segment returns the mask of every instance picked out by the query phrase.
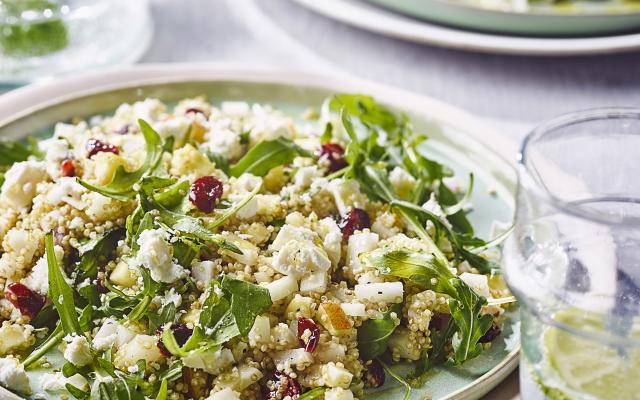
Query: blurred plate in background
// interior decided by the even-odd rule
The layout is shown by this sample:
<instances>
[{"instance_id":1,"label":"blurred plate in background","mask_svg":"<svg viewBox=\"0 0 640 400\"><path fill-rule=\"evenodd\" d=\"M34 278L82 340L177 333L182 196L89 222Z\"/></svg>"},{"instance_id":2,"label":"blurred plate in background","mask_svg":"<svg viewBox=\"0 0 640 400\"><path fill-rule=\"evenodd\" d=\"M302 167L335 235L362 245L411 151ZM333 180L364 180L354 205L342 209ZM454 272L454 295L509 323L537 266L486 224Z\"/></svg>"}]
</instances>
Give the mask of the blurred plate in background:
<instances>
[{"instance_id":1,"label":"blurred plate in background","mask_svg":"<svg viewBox=\"0 0 640 400\"><path fill-rule=\"evenodd\" d=\"M618 2L614 0L592 1L567 1L560 3L538 1L534 2L515 0L366 0L413 17L421 18L464 28L507 34L542 36L592 36L631 32L640 32L640 2L634 1Z\"/></svg>"},{"instance_id":2,"label":"blurred plate in background","mask_svg":"<svg viewBox=\"0 0 640 400\"><path fill-rule=\"evenodd\" d=\"M630 51L640 49L640 33L635 33L596 37L586 37L560 38L512 36L463 30L421 20L403 15L360 0L292 0L327 17L370 31L389 36L426 44L458 49L493 53L527 55L567 56L612 53ZM436 0L423 0L430 3ZM411 1L409 0L392 0L396 1Z\"/></svg>"}]
</instances>

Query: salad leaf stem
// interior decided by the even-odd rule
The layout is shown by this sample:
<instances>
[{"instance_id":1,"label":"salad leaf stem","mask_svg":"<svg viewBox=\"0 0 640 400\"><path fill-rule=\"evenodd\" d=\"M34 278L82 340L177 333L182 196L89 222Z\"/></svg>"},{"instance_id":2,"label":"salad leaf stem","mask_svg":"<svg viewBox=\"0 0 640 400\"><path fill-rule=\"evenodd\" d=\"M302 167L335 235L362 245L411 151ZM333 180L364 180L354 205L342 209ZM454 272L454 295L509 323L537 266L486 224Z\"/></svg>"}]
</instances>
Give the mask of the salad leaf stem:
<instances>
[{"instance_id":1,"label":"salad leaf stem","mask_svg":"<svg viewBox=\"0 0 640 400\"><path fill-rule=\"evenodd\" d=\"M22 364L24 367L26 369L40 359L45 354L59 343L65 335L65 332L60 324L57 324L56 328L52 332L49 337L30 353L28 357L23 360Z\"/></svg>"},{"instance_id":2,"label":"salad leaf stem","mask_svg":"<svg viewBox=\"0 0 640 400\"><path fill-rule=\"evenodd\" d=\"M45 245L46 257L48 265L49 285L49 296L59 314L62 328L68 334L76 333L81 335L83 334L75 307L74 300L74 292L63 276L60 266L55 255L54 248L53 236L50 232L45 235Z\"/></svg>"},{"instance_id":3,"label":"salad leaf stem","mask_svg":"<svg viewBox=\"0 0 640 400\"><path fill-rule=\"evenodd\" d=\"M378 360L387 374L388 374L405 387L405 393L402 400L407 400L411 397L412 388L410 384L402 377L398 374L387 364L379 358L376 360Z\"/></svg>"},{"instance_id":4,"label":"salad leaf stem","mask_svg":"<svg viewBox=\"0 0 640 400\"><path fill-rule=\"evenodd\" d=\"M446 215L449 216L453 215L463 210L464 207L470 200L473 189L474 181L474 177L473 173L469 173L469 181L467 189L462 199L457 203L453 205L443 207L443 210Z\"/></svg>"}]
</instances>

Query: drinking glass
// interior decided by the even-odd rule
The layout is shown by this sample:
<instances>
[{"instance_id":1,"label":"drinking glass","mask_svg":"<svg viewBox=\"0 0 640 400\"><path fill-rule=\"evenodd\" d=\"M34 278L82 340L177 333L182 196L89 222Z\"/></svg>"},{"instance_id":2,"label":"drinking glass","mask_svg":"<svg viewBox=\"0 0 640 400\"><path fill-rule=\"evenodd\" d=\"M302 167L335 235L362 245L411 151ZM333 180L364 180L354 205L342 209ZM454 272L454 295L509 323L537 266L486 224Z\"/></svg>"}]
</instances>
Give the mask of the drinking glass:
<instances>
[{"instance_id":1,"label":"drinking glass","mask_svg":"<svg viewBox=\"0 0 640 400\"><path fill-rule=\"evenodd\" d=\"M131 63L141 57L149 44L152 34L152 24L148 0L0 0L0 84L17 85L63 73L68 73L84 69L116 64Z\"/></svg>"},{"instance_id":2,"label":"drinking glass","mask_svg":"<svg viewBox=\"0 0 640 400\"><path fill-rule=\"evenodd\" d=\"M524 140L518 167L519 180L514 232L504 246L504 276L521 305L521 396L523 400L558 399L595 400L640 400L640 235L640 109L609 108L584 111L555 118L536 129Z\"/></svg>"}]
</instances>

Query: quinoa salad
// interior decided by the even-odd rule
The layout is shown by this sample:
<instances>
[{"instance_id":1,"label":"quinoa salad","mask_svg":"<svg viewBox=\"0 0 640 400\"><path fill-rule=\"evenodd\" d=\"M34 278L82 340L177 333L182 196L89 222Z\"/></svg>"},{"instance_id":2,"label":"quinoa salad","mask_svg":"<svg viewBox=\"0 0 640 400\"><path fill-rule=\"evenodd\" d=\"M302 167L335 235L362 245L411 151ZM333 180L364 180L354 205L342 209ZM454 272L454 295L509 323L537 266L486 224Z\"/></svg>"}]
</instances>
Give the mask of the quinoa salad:
<instances>
[{"instance_id":1,"label":"quinoa salad","mask_svg":"<svg viewBox=\"0 0 640 400\"><path fill-rule=\"evenodd\" d=\"M430 144L424 133L414 131L408 117L390 111L369 96L342 93L326 99L319 109L292 116L269 105L232 101L211 104L202 96L167 105L153 98L119 106L113 114L56 124L51 138L0 142L0 385L18 395L35 399L74 399L341 400L364 399L368 390L400 382L408 399L413 388L429 384L430 371L439 365L457 366L483 353L500 334L505 311L513 301L500 277L498 246L506 234L494 234L491 240L478 239L468 218L474 176L454 176L450 168L424 155ZM410 372L398 373L397 363L410 364Z\"/></svg>"}]
</instances>

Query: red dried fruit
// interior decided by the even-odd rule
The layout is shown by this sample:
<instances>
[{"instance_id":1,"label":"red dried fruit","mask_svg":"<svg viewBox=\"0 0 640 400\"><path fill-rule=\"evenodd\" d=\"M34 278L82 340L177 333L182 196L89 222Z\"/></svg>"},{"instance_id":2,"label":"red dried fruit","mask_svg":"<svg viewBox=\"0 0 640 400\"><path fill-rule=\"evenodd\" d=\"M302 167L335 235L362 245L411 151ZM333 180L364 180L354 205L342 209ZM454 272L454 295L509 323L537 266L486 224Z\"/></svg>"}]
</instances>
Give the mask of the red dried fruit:
<instances>
[{"instance_id":1,"label":"red dried fruit","mask_svg":"<svg viewBox=\"0 0 640 400\"><path fill-rule=\"evenodd\" d=\"M223 182L212 176L206 176L199 178L192 183L189 192L189 199L201 212L209 213L213 211L218 201L223 196Z\"/></svg>"},{"instance_id":2,"label":"red dried fruit","mask_svg":"<svg viewBox=\"0 0 640 400\"><path fill-rule=\"evenodd\" d=\"M451 315L450 314L442 313L437 313L432 317L430 321L429 326L430 329L434 329L438 331L442 331L446 328L449 323L451 319Z\"/></svg>"},{"instance_id":3,"label":"red dried fruit","mask_svg":"<svg viewBox=\"0 0 640 400\"><path fill-rule=\"evenodd\" d=\"M193 107L191 108L187 108L189 109L185 110L185 114L193 113L198 114L198 113L206 116L204 111L198 108Z\"/></svg>"},{"instance_id":4,"label":"red dried fruit","mask_svg":"<svg viewBox=\"0 0 640 400\"><path fill-rule=\"evenodd\" d=\"M501 329L496 323L492 323L491 327L488 330L478 341L480 343L487 343L491 342L497 338L501 333Z\"/></svg>"},{"instance_id":5,"label":"red dried fruit","mask_svg":"<svg viewBox=\"0 0 640 400\"><path fill-rule=\"evenodd\" d=\"M305 351L310 353L314 352L318 344L320 337L320 329L318 325L312 320L304 317L299 317L297 325L297 335L299 339L301 344L305 349ZM304 334L307 330L310 331L310 335L307 338L303 339Z\"/></svg>"},{"instance_id":6,"label":"red dried fruit","mask_svg":"<svg viewBox=\"0 0 640 400\"><path fill-rule=\"evenodd\" d=\"M115 146L101 141L97 139L92 138L87 141L86 145L86 149L88 153L87 157L90 158L96 154L100 152L108 152L116 154L119 154L119 149Z\"/></svg>"},{"instance_id":7,"label":"red dried fruit","mask_svg":"<svg viewBox=\"0 0 640 400\"><path fill-rule=\"evenodd\" d=\"M269 395L268 400L280 400L285 398L296 399L302 394L302 390L301 386L297 380L282 372L276 371L274 375L275 387L270 391Z\"/></svg>"},{"instance_id":8,"label":"red dried fruit","mask_svg":"<svg viewBox=\"0 0 640 400\"><path fill-rule=\"evenodd\" d=\"M4 296L23 314L33 319L43 307L47 298L33 291L23 284L18 282L9 284Z\"/></svg>"},{"instance_id":9,"label":"red dried fruit","mask_svg":"<svg viewBox=\"0 0 640 400\"><path fill-rule=\"evenodd\" d=\"M177 343L179 346L183 346L187 341L192 334L193 334L193 330L183 323L177 324L171 324L171 330L173 333ZM156 333L160 338L157 343L157 346L163 356L168 357L172 355L165 346L161 338L164 327L163 325L157 329Z\"/></svg>"},{"instance_id":10,"label":"red dried fruit","mask_svg":"<svg viewBox=\"0 0 640 400\"><path fill-rule=\"evenodd\" d=\"M370 361L370 363L366 365L366 368L363 373L363 380L367 386L376 388L384 385L385 380L386 376L383 368L380 362L374 359Z\"/></svg>"},{"instance_id":11,"label":"red dried fruit","mask_svg":"<svg viewBox=\"0 0 640 400\"><path fill-rule=\"evenodd\" d=\"M355 207L350 209L348 213L338 222L338 226L342 232L345 237L351 236L355 231L360 230L371 227L371 222L369 216L366 211Z\"/></svg>"},{"instance_id":12,"label":"red dried fruit","mask_svg":"<svg viewBox=\"0 0 640 400\"><path fill-rule=\"evenodd\" d=\"M349 165L344 158L344 151L343 147L339 144L335 143L328 143L321 146L319 158L322 160L327 160L329 163L329 171L334 172L344 168Z\"/></svg>"},{"instance_id":13,"label":"red dried fruit","mask_svg":"<svg viewBox=\"0 0 640 400\"><path fill-rule=\"evenodd\" d=\"M72 159L66 159L61 162L61 173L63 177L72 177L76 176L75 167L74 163Z\"/></svg>"}]
</instances>

